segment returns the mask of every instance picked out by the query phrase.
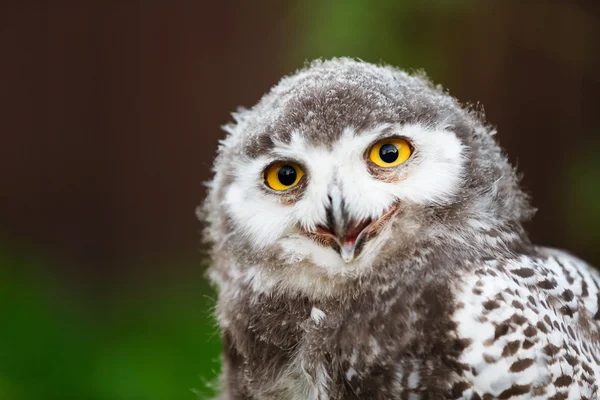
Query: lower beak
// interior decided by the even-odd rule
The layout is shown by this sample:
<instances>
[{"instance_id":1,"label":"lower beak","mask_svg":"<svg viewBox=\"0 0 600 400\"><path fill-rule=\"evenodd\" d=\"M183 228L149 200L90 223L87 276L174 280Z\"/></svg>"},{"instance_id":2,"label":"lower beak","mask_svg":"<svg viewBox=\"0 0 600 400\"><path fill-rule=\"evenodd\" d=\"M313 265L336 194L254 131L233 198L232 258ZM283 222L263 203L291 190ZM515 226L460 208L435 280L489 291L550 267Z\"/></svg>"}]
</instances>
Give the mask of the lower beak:
<instances>
[{"instance_id":1,"label":"lower beak","mask_svg":"<svg viewBox=\"0 0 600 400\"><path fill-rule=\"evenodd\" d=\"M347 263L352 262L356 257L356 249L363 244L366 237L366 229L372 221L368 220L359 223L355 223L351 220L345 232L338 235L337 239L340 246L340 254L343 260Z\"/></svg>"},{"instance_id":2,"label":"lower beak","mask_svg":"<svg viewBox=\"0 0 600 400\"><path fill-rule=\"evenodd\" d=\"M345 245L341 247L341 248L340 254L345 263L349 263L353 261L354 259L355 248L355 244L351 244L353 245Z\"/></svg>"}]
</instances>

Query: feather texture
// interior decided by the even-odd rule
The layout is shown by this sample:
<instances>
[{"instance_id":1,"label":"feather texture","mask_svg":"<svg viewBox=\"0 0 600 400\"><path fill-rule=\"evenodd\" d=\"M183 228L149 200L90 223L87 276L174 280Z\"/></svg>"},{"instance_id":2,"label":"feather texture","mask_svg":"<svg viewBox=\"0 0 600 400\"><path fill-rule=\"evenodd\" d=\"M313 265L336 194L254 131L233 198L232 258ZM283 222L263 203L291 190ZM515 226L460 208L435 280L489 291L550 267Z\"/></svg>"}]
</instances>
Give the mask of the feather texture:
<instances>
[{"instance_id":1,"label":"feather texture","mask_svg":"<svg viewBox=\"0 0 600 400\"><path fill-rule=\"evenodd\" d=\"M532 245L521 224L534 214L517 175L495 141L495 132L483 119L422 76L412 76L393 68L346 59L317 61L280 82L252 108L239 110L219 147L208 195L201 213L207 224L205 238L212 250L210 277L218 290L217 316L223 339L222 399L243 399L590 399L599 398L599 277L587 264L562 252ZM375 142L399 137L411 144L411 156L401 165L383 169L368 160ZM281 161L300 166L305 171L297 186L277 193L265 183L265 169Z\"/></svg>"}]
</instances>

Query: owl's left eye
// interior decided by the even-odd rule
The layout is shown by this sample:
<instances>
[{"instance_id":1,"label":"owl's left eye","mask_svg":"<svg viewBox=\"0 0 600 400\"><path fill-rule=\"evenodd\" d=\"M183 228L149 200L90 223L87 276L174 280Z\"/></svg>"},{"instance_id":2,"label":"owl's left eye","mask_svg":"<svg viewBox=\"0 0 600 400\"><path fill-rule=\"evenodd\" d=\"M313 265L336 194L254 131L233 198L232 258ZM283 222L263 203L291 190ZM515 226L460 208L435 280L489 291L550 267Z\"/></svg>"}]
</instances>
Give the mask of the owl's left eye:
<instances>
[{"instance_id":1,"label":"owl's left eye","mask_svg":"<svg viewBox=\"0 0 600 400\"><path fill-rule=\"evenodd\" d=\"M378 142L372 147L369 153L369 159L378 166L383 167L393 167L402 164L408 160L412 153L412 148L408 141L401 138L388 138L390 139L385 139Z\"/></svg>"},{"instance_id":2,"label":"owl's left eye","mask_svg":"<svg viewBox=\"0 0 600 400\"><path fill-rule=\"evenodd\" d=\"M278 191L283 191L292 188L298 184L304 174L303 170L296 163L276 163L267 168L265 172L265 180L267 185L272 189Z\"/></svg>"}]
</instances>

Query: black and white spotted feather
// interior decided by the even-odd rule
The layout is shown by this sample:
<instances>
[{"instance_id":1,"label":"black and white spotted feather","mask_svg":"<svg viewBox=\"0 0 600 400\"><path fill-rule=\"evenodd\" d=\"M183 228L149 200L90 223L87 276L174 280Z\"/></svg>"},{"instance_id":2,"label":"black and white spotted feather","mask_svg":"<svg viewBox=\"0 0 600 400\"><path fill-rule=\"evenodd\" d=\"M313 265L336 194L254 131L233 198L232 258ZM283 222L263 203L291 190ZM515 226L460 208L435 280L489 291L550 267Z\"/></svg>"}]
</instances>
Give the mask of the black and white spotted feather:
<instances>
[{"instance_id":1,"label":"black and white spotted feather","mask_svg":"<svg viewBox=\"0 0 600 400\"><path fill-rule=\"evenodd\" d=\"M206 238L212 249L210 276L218 290L217 316L223 339L222 399L600 399L599 275L587 264L561 251L534 246L521 226L534 213L515 173L494 139L495 132L484 122L481 114L461 106L457 101L421 76L412 76L393 68L346 59L315 62L280 82L252 108L234 113L235 122L225 127L227 135L220 145L202 216L207 223ZM391 168L381 168L369 161L369 152L377 142L400 137L412 146L409 160ZM278 192L270 187L264 171L281 162L301 167L305 174L293 188Z\"/></svg>"}]
</instances>

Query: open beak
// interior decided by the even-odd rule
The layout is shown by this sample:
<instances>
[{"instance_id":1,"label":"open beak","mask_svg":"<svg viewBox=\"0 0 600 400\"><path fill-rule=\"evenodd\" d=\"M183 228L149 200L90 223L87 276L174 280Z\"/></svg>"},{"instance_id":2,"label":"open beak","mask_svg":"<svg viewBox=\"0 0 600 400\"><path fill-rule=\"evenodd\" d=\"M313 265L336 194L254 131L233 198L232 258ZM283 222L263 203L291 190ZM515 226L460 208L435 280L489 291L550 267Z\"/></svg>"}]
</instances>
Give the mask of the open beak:
<instances>
[{"instance_id":1,"label":"open beak","mask_svg":"<svg viewBox=\"0 0 600 400\"><path fill-rule=\"evenodd\" d=\"M318 225L315 234L325 236L334 242L344 262L349 263L357 258L371 232L382 225L378 223L391 214L396 207L395 203L382 217L376 219L354 220L350 217L343 198L339 192L334 192L329 196L330 202L327 208L327 225Z\"/></svg>"}]
</instances>

